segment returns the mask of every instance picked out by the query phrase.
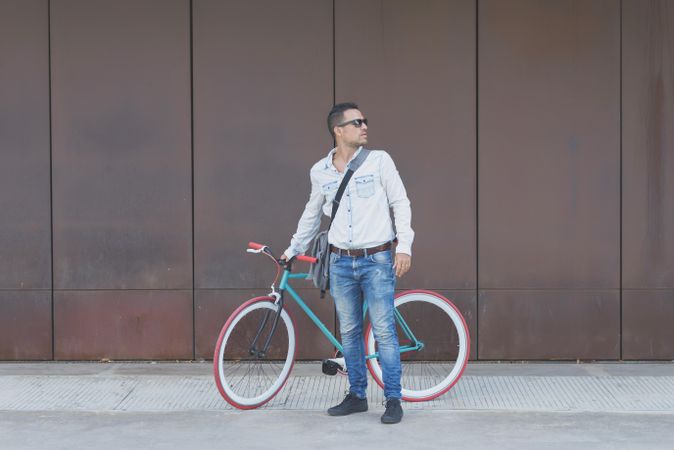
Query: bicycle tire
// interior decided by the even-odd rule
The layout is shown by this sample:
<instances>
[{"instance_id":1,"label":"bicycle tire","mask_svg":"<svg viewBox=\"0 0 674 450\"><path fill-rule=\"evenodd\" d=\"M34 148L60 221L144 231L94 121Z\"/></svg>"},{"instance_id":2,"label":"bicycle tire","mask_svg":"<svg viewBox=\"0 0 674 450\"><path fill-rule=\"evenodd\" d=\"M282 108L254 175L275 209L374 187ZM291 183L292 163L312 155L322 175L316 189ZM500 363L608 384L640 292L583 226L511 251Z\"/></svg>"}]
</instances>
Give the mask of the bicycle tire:
<instances>
[{"instance_id":1,"label":"bicycle tire","mask_svg":"<svg viewBox=\"0 0 674 450\"><path fill-rule=\"evenodd\" d=\"M444 297L434 292L425 290L413 290L399 293L395 298L395 308L402 316L416 337L426 345L421 350L401 353L401 374L402 400L416 402L432 400L444 394L452 388L463 374L470 352L470 336L464 318L454 304ZM376 358L367 359L367 366L374 380L384 388L381 366ZM374 354L377 348L371 324L368 324L365 334L365 345L367 354ZM401 346L405 344L405 335L398 320L398 334ZM419 326L422 320L432 320L436 326L425 323Z\"/></svg>"},{"instance_id":2,"label":"bicycle tire","mask_svg":"<svg viewBox=\"0 0 674 450\"><path fill-rule=\"evenodd\" d=\"M230 316L222 328L214 350L214 377L219 392L228 403L239 409L252 409L260 407L272 399L284 386L293 367L296 348L296 339L294 323L287 311L283 309L273 336L269 351L263 358L250 356L249 349L254 335L259 327L263 316L269 312L274 313L278 308L273 298L265 296L250 299L238 307ZM263 343L274 320L267 320L258 344Z\"/></svg>"}]
</instances>

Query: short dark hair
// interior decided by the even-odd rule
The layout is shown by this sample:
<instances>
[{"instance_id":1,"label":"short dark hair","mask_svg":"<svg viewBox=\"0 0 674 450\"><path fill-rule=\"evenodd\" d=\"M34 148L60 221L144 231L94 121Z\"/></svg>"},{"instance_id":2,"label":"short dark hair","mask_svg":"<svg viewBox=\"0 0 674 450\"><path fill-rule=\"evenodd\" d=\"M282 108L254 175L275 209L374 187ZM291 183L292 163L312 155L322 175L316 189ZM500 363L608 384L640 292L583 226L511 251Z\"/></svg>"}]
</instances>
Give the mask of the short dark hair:
<instances>
[{"instance_id":1,"label":"short dark hair","mask_svg":"<svg viewBox=\"0 0 674 450\"><path fill-rule=\"evenodd\" d=\"M327 123L330 134L335 138L334 131L334 127L341 123L344 118L344 111L352 109L359 109L358 104L351 102L345 102L343 103L335 104L330 111L327 118Z\"/></svg>"}]
</instances>

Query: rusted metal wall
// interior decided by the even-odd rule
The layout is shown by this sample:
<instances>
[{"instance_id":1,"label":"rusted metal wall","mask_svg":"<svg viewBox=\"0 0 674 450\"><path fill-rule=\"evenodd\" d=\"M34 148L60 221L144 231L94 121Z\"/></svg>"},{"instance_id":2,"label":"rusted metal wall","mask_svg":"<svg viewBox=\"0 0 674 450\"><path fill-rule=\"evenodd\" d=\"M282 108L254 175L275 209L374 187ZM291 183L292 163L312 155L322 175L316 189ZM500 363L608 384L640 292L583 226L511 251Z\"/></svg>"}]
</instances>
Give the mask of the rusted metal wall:
<instances>
[{"instance_id":1,"label":"rusted metal wall","mask_svg":"<svg viewBox=\"0 0 674 450\"><path fill-rule=\"evenodd\" d=\"M637 1L624 0L623 5L623 129L623 241L623 355L625 359L674 359L674 233L674 111L674 3L666 0Z\"/></svg>"},{"instance_id":2,"label":"rusted metal wall","mask_svg":"<svg viewBox=\"0 0 674 450\"><path fill-rule=\"evenodd\" d=\"M479 1L478 162L479 357L486 359L545 359L550 358L619 359L620 353L620 1L597 0L540 1L536 0Z\"/></svg>"},{"instance_id":3,"label":"rusted metal wall","mask_svg":"<svg viewBox=\"0 0 674 450\"><path fill-rule=\"evenodd\" d=\"M47 2L42 0L31 0L20 2L0 1L0 359L52 359L50 189L49 116L49 47Z\"/></svg>"},{"instance_id":4,"label":"rusted metal wall","mask_svg":"<svg viewBox=\"0 0 674 450\"><path fill-rule=\"evenodd\" d=\"M190 3L186 0L127 0L117 1L63 0L51 2L51 78L53 185L54 357L58 359L193 358L192 206L190 63Z\"/></svg>"},{"instance_id":5,"label":"rusted metal wall","mask_svg":"<svg viewBox=\"0 0 674 450\"><path fill-rule=\"evenodd\" d=\"M673 359L674 229L672 143L674 8L668 0L419 0L287 0L119 0L0 1L0 359L209 359L225 316L247 297L266 293L274 270L269 261L244 253L248 240L266 242L279 252L286 247L309 193L308 169L332 147L324 118L333 101L357 101L370 121L370 146L392 154L412 200L415 239L413 270L397 287L434 289L455 300L467 319L473 339L472 359ZM332 349L293 307L300 333L299 358L324 358ZM330 329L336 329L334 307L308 286L300 291Z\"/></svg>"}]
</instances>

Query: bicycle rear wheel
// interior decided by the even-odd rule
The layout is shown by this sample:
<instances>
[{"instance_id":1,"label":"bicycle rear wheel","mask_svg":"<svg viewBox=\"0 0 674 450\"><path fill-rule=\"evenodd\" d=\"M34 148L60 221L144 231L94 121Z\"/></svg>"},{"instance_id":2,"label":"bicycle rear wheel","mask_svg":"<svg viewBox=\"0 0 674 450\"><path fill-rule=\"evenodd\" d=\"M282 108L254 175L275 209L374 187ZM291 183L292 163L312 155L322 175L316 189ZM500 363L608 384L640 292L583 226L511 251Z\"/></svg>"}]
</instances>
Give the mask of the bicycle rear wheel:
<instances>
[{"instance_id":1,"label":"bicycle rear wheel","mask_svg":"<svg viewBox=\"0 0 674 450\"><path fill-rule=\"evenodd\" d=\"M395 299L397 331L401 349L401 383L403 400L415 402L431 400L447 392L460 379L468 360L470 345L470 338L466 324L460 312L449 300L438 294L430 291L417 290L401 292ZM367 360L368 369L377 383L384 388L382 370L377 357ZM375 354L377 350L371 323L366 330L366 350L369 355Z\"/></svg>"},{"instance_id":2,"label":"bicycle rear wheel","mask_svg":"<svg viewBox=\"0 0 674 450\"><path fill-rule=\"evenodd\" d=\"M258 297L250 300L241 305L228 319L221 331L214 351L214 372L216 385L220 393L227 402L240 409L251 409L259 407L273 398L285 384L293 365L296 345L294 324L287 311L283 309L272 333L278 309L272 297ZM271 333L269 346L265 354L259 353Z\"/></svg>"}]
</instances>

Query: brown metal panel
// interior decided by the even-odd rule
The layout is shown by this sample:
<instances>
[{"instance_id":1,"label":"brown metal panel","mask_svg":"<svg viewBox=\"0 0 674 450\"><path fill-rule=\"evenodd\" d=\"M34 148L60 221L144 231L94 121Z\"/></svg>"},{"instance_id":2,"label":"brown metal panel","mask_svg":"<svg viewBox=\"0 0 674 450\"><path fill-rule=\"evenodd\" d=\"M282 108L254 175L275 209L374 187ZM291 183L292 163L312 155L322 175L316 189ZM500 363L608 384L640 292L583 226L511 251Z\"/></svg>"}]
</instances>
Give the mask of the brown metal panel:
<instances>
[{"instance_id":1,"label":"brown metal panel","mask_svg":"<svg viewBox=\"0 0 674 450\"><path fill-rule=\"evenodd\" d=\"M0 2L0 289L49 289L51 285L51 251L49 165L49 98L48 13L46 0L31 0L18 2Z\"/></svg>"},{"instance_id":2,"label":"brown metal panel","mask_svg":"<svg viewBox=\"0 0 674 450\"><path fill-rule=\"evenodd\" d=\"M268 291L252 290L197 290L195 298L195 332L196 358L212 359L215 345L221 329L229 316L238 306L250 298L265 295ZM286 305L296 327L297 347L296 359L321 359L332 357L334 349L332 345L293 300L288 300ZM334 333L334 309L332 300L328 297L320 299L315 289L297 289L299 294L330 331Z\"/></svg>"},{"instance_id":3,"label":"brown metal panel","mask_svg":"<svg viewBox=\"0 0 674 450\"><path fill-rule=\"evenodd\" d=\"M269 260L246 256L245 249L248 241L255 240L268 244L279 254L288 246L310 192L309 170L314 163L329 151L332 142L324 120L332 104L332 0L273 0L239 1L195 0L193 4L194 42L194 109L195 275L197 288L243 288L269 285Z\"/></svg>"},{"instance_id":4,"label":"brown metal panel","mask_svg":"<svg viewBox=\"0 0 674 450\"><path fill-rule=\"evenodd\" d=\"M118 1L64 0L51 3L53 162L54 283L60 289L192 288L191 229L190 70L189 0L126 0Z\"/></svg>"},{"instance_id":5,"label":"brown metal panel","mask_svg":"<svg viewBox=\"0 0 674 450\"><path fill-rule=\"evenodd\" d=\"M618 359L620 355L620 303L618 290L579 291L575 290L489 290L480 292L478 304L479 344L478 354L480 360L521 359L591 360L600 359Z\"/></svg>"},{"instance_id":6,"label":"brown metal panel","mask_svg":"<svg viewBox=\"0 0 674 450\"><path fill-rule=\"evenodd\" d=\"M34 291L24 290L18 291L0 290L0 360L48 360L52 358L51 291Z\"/></svg>"},{"instance_id":7,"label":"brown metal panel","mask_svg":"<svg viewBox=\"0 0 674 450\"><path fill-rule=\"evenodd\" d=\"M450 1L440 0L409 1L339 0L335 4L335 80L336 102L355 101L370 120L368 147L387 150L393 158L404 182L412 205L412 224L416 234L413 250L413 269L398 283L401 288L415 287L467 289L476 287L476 159L475 0Z\"/></svg>"},{"instance_id":8,"label":"brown metal panel","mask_svg":"<svg viewBox=\"0 0 674 450\"><path fill-rule=\"evenodd\" d=\"M136 290L132 291L117 290L113 291L54 291L54 328L55 360L138 359L193 359L193 307L191 291Z\"/></svg>"},{"instance_id":9,"label":"brown metal panel","mask_svg":"<svg viewBox=\"0 0 674 450\"><path fill-rule=\"evenodd\" d=\"M653 1L625 0L623 4L623 248L623 288L674 288L674 4L669 0Z\"/></svg>"},{"instance_id":10,"label":"brown metal panel","mask_svg":"<svg viewBox=\"0 0 674 450\"><path fill-rule=\"evenodd\" d=\"M619 126L620 26L619 1L591 0L540 1L536 0L484 0L479 3L478 69L479 109L479 226L479 288L619 288L619 175Z\"/></svg>"},{"instance_id":11,"label":"brown metal panel","mask_svg":"<svg viewBox=\"0 0 674 450\"><path fill-rule=\"evenodd\" d=\"M672 324L674 317L674 290L623 290L623 314L622 319L623 359L630 360L674 360L674 328Z\"/></svg>"}]
</instances>

